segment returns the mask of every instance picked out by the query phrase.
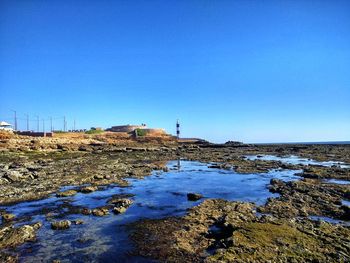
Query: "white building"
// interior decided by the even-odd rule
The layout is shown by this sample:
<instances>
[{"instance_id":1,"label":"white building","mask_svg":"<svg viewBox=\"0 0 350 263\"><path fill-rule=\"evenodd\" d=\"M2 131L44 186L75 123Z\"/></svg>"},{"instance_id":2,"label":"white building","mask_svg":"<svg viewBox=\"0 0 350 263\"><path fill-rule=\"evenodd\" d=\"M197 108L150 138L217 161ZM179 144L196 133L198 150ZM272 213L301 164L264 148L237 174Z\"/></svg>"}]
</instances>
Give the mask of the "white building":
<instances>
[{"instance_id":1,"label":"white building","mask_svg":"<svg viewBox=\"0 0 350 263\"><path fill-rule=\"evenodd\" d=\"M6 122L2 121L0 123L0 131L3 130L13 132L13 130L12 125Z\"/></svg>"}]
</instances>

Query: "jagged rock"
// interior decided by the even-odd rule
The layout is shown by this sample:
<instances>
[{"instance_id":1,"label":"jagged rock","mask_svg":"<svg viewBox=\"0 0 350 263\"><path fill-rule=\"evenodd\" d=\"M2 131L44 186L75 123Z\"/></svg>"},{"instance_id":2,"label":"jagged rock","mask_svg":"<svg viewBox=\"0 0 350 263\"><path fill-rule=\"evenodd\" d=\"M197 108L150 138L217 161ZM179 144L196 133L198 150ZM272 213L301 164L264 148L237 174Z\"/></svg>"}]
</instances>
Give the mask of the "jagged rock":
<instances>
[{"instance_id":1,"label":"jagged rock","mask_svg":"<svg viewBox=\"0 0 350 263\"><path fill-rule=\"evenodd\" d=\"M113 198L107 202L110 204L112 204L116 206L117 207L128 207L134 202L130 199L124 198L115 197L117 198Z\"/></svg>"},{"instance_id":2,"label":"jagged rock","mask_svg":"<svg viewBox=\"0 0 350 263\"><path fill-rule=\"evenodd\" d=\"M17 246L25 242L32 241L34 241L36 237L36 230L37 230L43 225L40 223L36 223L32 225L25 225L20 227L14 228L13 226L7 227L0 229L0 249L5 248L12 248Z\"/></svg>"},{"instance_id":3,"label":"jagged rock","mask_svg":"<svg viewBox=\"0 0 350 263\"><path fill-rule=\"evenodd\" d=\"M21 181L23 177L23 176L19 171L11 170L10 170L5 173L4 178L8 179L11 182Z\"/></svg>"},{"instance_id":4,"label":"jagged rock","mask_svg":"<svg viewBox=\"0 0 350 263\"><path fill-rule=\"evenodd\" d=\"M63 220L61 221L56 221L51 223L51 228L55 230L64 230L70 228L71 222L68 220Z\"/></svg>"},{"instance_id":5,"label":"jagged rock","mask_svg":"<svg viewBox=\"0 0 350 263\"><path fill-rule=\"evenodd\" d=\"M92 214L96 216L105 216L109 214L109 212L108 208L104 207L100 207L102 208L97 208L92 210Z\"/></svg>"},{"instance_id":6,"label":"jagged rock","mask_svg":"<svg viewBox=\"0 0 350 263\"><path fill-rule=\"evenodd\" d=\"M125 213L127 209L128 208L126 208L122 206L120 207L114 207L113 210L114 213L117 214Z\"/></svg>"}]
</instances>

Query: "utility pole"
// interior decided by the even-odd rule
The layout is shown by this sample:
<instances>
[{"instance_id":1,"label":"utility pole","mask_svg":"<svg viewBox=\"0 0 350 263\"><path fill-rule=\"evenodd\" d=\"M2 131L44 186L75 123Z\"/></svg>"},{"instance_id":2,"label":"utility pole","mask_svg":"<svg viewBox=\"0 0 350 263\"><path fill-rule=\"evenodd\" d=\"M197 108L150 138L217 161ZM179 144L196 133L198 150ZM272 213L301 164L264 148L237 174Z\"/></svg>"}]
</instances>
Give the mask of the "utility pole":
<instances>
[{"instance_id":1,"label":"utility pole","mask_svg":"<svg viewBox=\"0 0 350 263\"><path fill-rule=\"evenodd\" d=\"M24 114L26 115L27 127L27 131L29 131L29 115L28 114Z\"/></svg>"},{"instance_id":2,"label":"utility pole","mask_svg":"<svg viewBox=\"0 0 350 263\"><path fill-rule=\"evenodd\" d=\"M46 120L42 119L43 131L44 134L45 132L45 121Z\"/></svg>"},{"instance_id":3,"label":"utility pole","mask_svg":"<svg viewBox=\"0 0 350 263\"><path fill-rule=\"evenodd\" d=\"M39 132L39 116L35 116L37 117L37 132Z\"/></svg>"},{"instance_id":4,"label":"utility pole","mask_svg":"<svg viewBox=\"0 0 350 263\"><path fill-rule=\"evenodd\" d=\"M15 110L11 110L14 112L14 123L15 129L17 132L17 118L16 111Z\"/></svg>"},{"instance_id":5,"label":"utility pole","mask_svg":"<svg viewBox=\"0 0 350 263\"><path fill-rule=\"evenodd\" d=\"M76 120L74 119L73 131L75 131L76 127Z\"/></svg>"},{"instance_id":6,"label":"utility pole","mask_svg":"<svg viewBox=\"0 0 350 263\"><path fill-rule=\"evenodd\" d=\"M52 118L51 116L50 118L50 127L52 133L53 131Z\"/></svg>"},{"instance_id":7,"label":"utility pole","mask_svg":"<svg viewBox=\"0 0 350 263\"><path fill-rule=\"evenodd\" d=\"M67 124L65 115L64 117L64 131L66 131Z\"/></svg>"},{"instance_id":8,"label":"utility pole","mask_svg":"<svg viewBox=\"0 0 350 263\"><path fill-rule=\"evenodd\" d=\"M180 127L179 120L177 120L176 127L176 131L177 139L181 138L180 137Z\"/></svg>"}]
</instances>

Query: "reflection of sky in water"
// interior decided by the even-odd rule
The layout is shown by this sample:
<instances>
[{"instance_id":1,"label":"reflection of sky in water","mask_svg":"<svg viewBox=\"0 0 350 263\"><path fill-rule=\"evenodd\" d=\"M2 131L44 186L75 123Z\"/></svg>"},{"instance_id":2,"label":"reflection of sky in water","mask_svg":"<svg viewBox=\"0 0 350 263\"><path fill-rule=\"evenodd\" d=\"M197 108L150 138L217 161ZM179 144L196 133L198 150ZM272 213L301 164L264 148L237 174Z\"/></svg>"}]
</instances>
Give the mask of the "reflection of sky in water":
<instances>
[{"instance_id":1,"label":"reflection of sky in water","mask_svg":"<svg viewBox=\"0 0 350 263\"><path fill-rule=\"evenodd\" d=\"M327 217L319 216L309 216L310 219L316 221L322 221L320 220L333 224L341 224L346 226L350 226L350 222L348 221L344 221L331 218Z\"/></svg>"},{"instance_id":2,"label":"reflection of sky in water","mask_svg":"<svg viewBox=\"0 0 350 263\"><path fill-rule=\"evenodd\" d=\"M338 166L342 168L350 168L350 165L345 164L344 162L330 161L326 161L320 162L322 161L316 161L311 159L301 158L297 156L292 155L287 157L281 157L270 155L258 155L260 156L254 155L246 155L248 156L244 156L249 160L257 160L276 161L280 161L283 163L295 165L301 164L304 165L319 165L327 167L330 167L334 165Z\"/></svg>"},{"instance_id":3,"label":"reflection of sky in water","mask_svg":"<svg viewBox=\"0 0 350 263\"><path fill-rule=\"evenodd\" d=\"M8 212L13 213L17 216L24 218L19 224L28 223L28 217L33 217L31 222L41 221L45 224L38 232L38 242L25 244L20 249L30 248L32 252L23 254L22 262L50 261L54 259L59 259L63 262L115 262L117 258L119 262L143 262L142 258L129 257L127 253L132 247L125 229L125 224L144 218L159 218L176 215L184 215L187 209L201 202L188 202L187 193L191 192L200 193L206 198L221 198L229 200L233 200L254 202L260 205L265 203L268 198L278 195L268 192L267 186L272 178L278 178L286 181L300 179L296 174L301 170L275 170L261 174L240 174L230 170L208 168L208 164L186 161L181 161L181 168L177 167L178 161L172 161L168 164L170 172L161 172L157 171L143 179L129 179L131 186L127 187L108 186L99 191L87 194L80 193L71 197L59 198L52 196L44 200L20 203L16 205L5 207ZM103 217L86 216L68 212L75 207L86 207L93 208L106 205L109 198L116 194L129 194L133 195L134 204L122 215L111 214ZM69 230L55 231L50 229L50 220L41 214L53 213L54 219L67 219L71 220L80 219L84 221L83 225L72 225ZM63 187L64 191L72 187Z\"/></svg>"},{"instance_id":4,"label":"reflection of sky in water","mask_svg":"<svg viewBox=\"0 0 350 263\"><path fill-rule=\"evenodd\" d=\"M342 205L345 205L350 207L350 201L344 200L342 200Z\"/></svg>"},{"instance_id":5,"label":"reflection of sky in water","mask_svg":"<svg viewBox=\"0 0 350 263\"><path fill-rule=\"evenodd\" d=\"M327 183L338 184L345 185L350 184L350 181L346 180L334 179L324 179L323 182Z\"/></svg>"}]
</instances>

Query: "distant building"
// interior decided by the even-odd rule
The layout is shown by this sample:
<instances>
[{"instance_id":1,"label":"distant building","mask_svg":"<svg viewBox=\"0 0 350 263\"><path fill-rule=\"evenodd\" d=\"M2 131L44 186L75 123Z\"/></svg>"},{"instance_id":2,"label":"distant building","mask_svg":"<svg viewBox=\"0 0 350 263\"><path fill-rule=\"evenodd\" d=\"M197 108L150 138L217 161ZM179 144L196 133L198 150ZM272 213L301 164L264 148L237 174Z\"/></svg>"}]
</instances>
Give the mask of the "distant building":
<instances>
[{"instance_id":1,"label":"distant building","mask_svg":"<svg viewBox=\"0 0 350 263\"><path fill-rule=\"evenodd\" d=\"M111 128L106 129L106 131L117 132L123 132L130 133L136 130L137 129L145 129L147 128L146 124L137 125L133 125L127 124L129 125L112 126Z\"/></svg>"},{"instance_id":2,"label":"distant building","mask_svg":"<svg viewBox=\"0 0 350 263\"><path fill-rule=\"evenodd\" d=\"M2 121L0 123L0 130L13 132L13 130L12 125L6 122Z\"/></svg>"},{"instance_id":3,"label":"distant building","mask_svg":"<svg viewBox=\"0 0 350 263\"><path fill-rule=\"evenodd\" d=\"M106 131L115 132L132 133L136 135L137 136L136 130L141 130L143 131L145 135L155 135L153 136L161 135L165 135L166 133L164 129L156 128L149 128L145 125L147 124L136 125L132 125L128 124L129 125L112 126L111 128L106 129Z\"/></svg>"}]
</instances>

